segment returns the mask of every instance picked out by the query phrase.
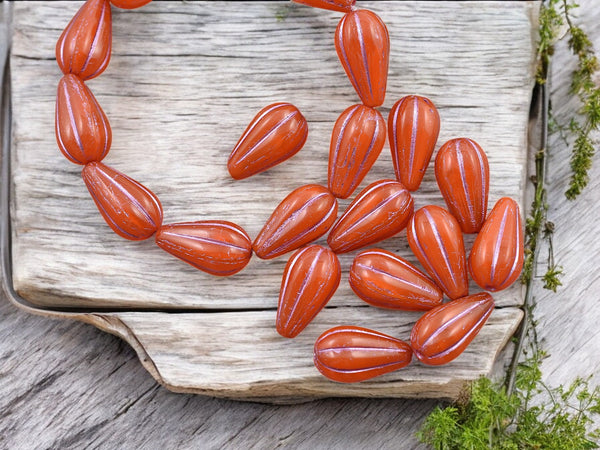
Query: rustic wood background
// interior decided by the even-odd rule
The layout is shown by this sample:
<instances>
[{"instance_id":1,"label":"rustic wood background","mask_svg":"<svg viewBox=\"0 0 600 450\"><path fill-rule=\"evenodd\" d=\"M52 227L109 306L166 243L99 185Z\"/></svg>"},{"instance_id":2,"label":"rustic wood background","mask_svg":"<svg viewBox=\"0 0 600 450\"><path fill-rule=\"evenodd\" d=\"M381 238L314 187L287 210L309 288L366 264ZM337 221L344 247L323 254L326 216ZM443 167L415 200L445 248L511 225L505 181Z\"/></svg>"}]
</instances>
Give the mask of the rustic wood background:
<instances>
[{"instance_id":1,"label":"rustic wood background","mask_svg":"<svg viewBox=\"0 0 600 450\"><path fill-rule=\"evenodd\" d=\"M308 183L325 184L331 130L340 113L358 100L336 56L332 35L342 14L319 10L288 2L175 2L154 2L138 10L113 12L113 52L108 70L88 83L112 123L113 145L104 162L138 180L156 193L164 206L164 223L206 219L230 220L242 226L254 239L275 207L292 189ZM159 249L152 241L128 242L111 232L99 214L80 178L81 167L67 162L57 149L53 133L56 86L61 74L54 61L55 41L78 7L74 2L17 2L14 9L14 35L11 58L13 113L12 177L13 275L15 290L40 307L70 307L147 309L260 310L276 308L282 272L289 254L266 262L254 257L247 268L233 277L219 278L202 273ZM488 155L491 171L489 204L506 195L522 203L533 58L537 2L467 3L396 2L363 3L381 15L390 30L391 50L387 100L380 109L385 118L394 102L406 94L416 92L430 97L439 108L442 121L438 146L454 136L468 136L479 142ZM289 101L300 109L310 122L307 144L294 158L265 173L239 182L230 178L225 167L228 155L251 118L264 106L275 101ZM415 196L415 207L444 203L431 169ZM388 144L361 186L394 176ZM334 306L365 306L344 282L329 305ZM381 245L416 263L404 232ZM520 304L520 285L494 295L499 306ZM340 257L346 275L355 252ZM340 201L340 213L350 200ZM465 236L469 247L474 236Z\"/></svg>"},{"instance_id":2,"label":"rustic wood background","mask_svg":"<svg viewBox=\"0 0 600 450\"><path fill-rule=\"evenodd\" d=\"M0 307L0 417L0 444L9 448L79 448L86 444L96 447L155 448L218 447L273 447L287 444L303 448L352 447L416 448L413 432L435 402L404 400L325 400L289 407L248 404L195 396L173 394L160 387L144 372L130 348L121 341L84 325L68 321L55 321L25 314L4 302ZM597 303L600 280L594 268L599 264L600 244L596 238L599 228L594 207L600 198L599 167L597 163L592 174L592 184L577 203L567 202L562 195L568 176L565 161L569 158L562 142L555 137L552 141L552 157L550 163L552 217L557 224L556 253L565 269L565 286L558 294L538 293L538 316L541 321L541 335L552 356L545 363L545 376L550 384L568 381L578 374L594 373L598 368L598 329L593 307ZM559 119L567 117L578 107L568 96L568 76L574 65L563 43L557 49L553 98L555 111ZM582 1L581 20L593 37L596 47L600 47L599 11L593 8L593 0ZM11 21L3 16L4 27Z\"/></svg>"},{"instance_id":3,"label":"rustic wood background","mask_svg":"<svg viewBox=\"0 0 600 450\"><path fill-rule=\"evenodd\" d=\"M520 321L521 286L517 284L494 296L499 306L476 341L461 358L446 366L433 368L414 363L407 369L356 385L334 384L317 373L312 362L312 347L319 334L335 325L351 323L407 339L418 313L399 313L368 307L353 294L345 280L327 308L299 337L289 341L278 336L273 326L281 275L288 256L266 262L255 259L240 275L218 279L191 268L158 249L152 241L129 243L108 231L80 180L78 167L66 162L57 151L52 127L56 81L60 75L54 61L54 41L79 5L72 2L15 3L11 62L13 131L11 154L12 194L11 203L13 280L16 291L47 314L57 307L130 310L76 316L127 340L156 379L173 390L239 398L285 401L298 397L349 396L411 396L456 398L466 381L490 373L497 354L504 347ZM330 131L340 112L357 100L335 55L332 36L340 15L283 2L203 2L155 2L136 12L114 12L114 48L109 70L89 83L113 124L114 144L105 162L143 182L159 195L165 208L165 221L215 218L236 221L254 237L276 204L296 185L325 182ZM390 30L392 45L387 103L381 108L384 115L395 100L412 91L432 97L443 117L440 145L450 137L468 135L486 148L491 167L490 204L505 194L523 203L530 96L533 82L534 36L538 3L534 2L481 3L476 10L464 2L407 2L363 4L379 12ZM234 181L226 174L225 161L241 130L260 107L276 100L290 100L308 116L310 131L308 144L294 160L246 181ZM415 197L417 206L443 202L431 170ZM362 185L394 176L388 148ZM414 261L403 233L380 245ZM353 254L340 258L346 274Z\"/></svg>"}]
</instances>

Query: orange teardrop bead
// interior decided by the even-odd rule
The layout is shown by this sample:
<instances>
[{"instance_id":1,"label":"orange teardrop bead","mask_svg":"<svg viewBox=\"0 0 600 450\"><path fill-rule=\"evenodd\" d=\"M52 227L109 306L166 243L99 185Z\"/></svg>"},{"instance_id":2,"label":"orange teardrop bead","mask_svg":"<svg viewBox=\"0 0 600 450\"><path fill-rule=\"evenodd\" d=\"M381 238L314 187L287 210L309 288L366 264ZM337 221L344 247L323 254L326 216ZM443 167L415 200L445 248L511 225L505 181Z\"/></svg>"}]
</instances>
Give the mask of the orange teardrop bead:
<instances>
[{"instance_id":1,"label":"orange teardrop bead","mask_svg":"<svg viewBox=\"0 0 600 450\"><path fill-rule=\"evenodd\" d=\"M56 105L55 128L56 137L59 148L65 157L74 163L83 165L92 161L101 161L107 154L111 146L112 134L108 119L91 91L76 75L68 74L59 81L57 93Z\"/></svg>"},{"instance_id":2,"label":"orange teardrop bead","mask_svg":"<svg viewBox=\"0 0 600 450\"><path fill-rule=\"evenodd\" d=\"M314 365L325 376L334 381L346 383L359 382L394 371L407 366L412 361L412 350L409 344L401 340L379 332L355 326L339 326L325 332L316 340L314 348Z\"/></svg>"},{"instance_id":3,"label":"orange teardrop bead","mask_svg":"<svg viewBox=\"0 0 600 450\"><path fill-rule=\"evenodd\" d=\"M450 299L456 299L468 295L468 282L466 266L466 258L463 239L460 227L456 219L446 210L438 206L428 205L415 212L407 228L407 234L409 246L429 274Z\"/></svg>"},{"instance_id":4,"label":"orange teardrop bead","mask_svg":"<svg viewBox=\"0 0 600 450\"><path fill-rule=\"evenodd\" d=\"M521 218L518 204L512 199L505 197L498 201L488 216L475 240L469 256L468 264L470 273L474 281L482 288L491 291L499 291L507 288L519 278L523 267L524 245Z\"/></svg>"},{"instance_id":5,"label":"orange teardrop bead","mask_svg":"<svg viewBox=\"0 0 600 450\"><path fill-rule=\"evenodd\" d=\"M355 258L350 269L349 282L352 289L360 298L373 306L390 309L423 311L428 310L442 303L443 293L435 283L410 263L391 252L381 249L371 249L359 253Z\"/></svg>"},{"instance_id":6,"label":"orange teardrop bead","mask_svg":"<svg viewBox=\"0 0 600 450\"><path fill-rule=\"evenodd\" d=\"M248 126L231 153L227 165L230 175L235 179L243 179L266 170L290 158L300 150L306 141L308 133L308 125L306 120L296 107L288 103L275 103L264 108L257 114Z\"/></svg>"},{"instance_id":7,"label":"orange teardrop bead","mask_svg":"<svg viewBox=\"0 0 600 450\"><path fill-rule=\"evenodd\" d=\"M227 276L235 274L244 268L250 261L252 254L252 246L250 238L244 230L236 224L225 221L196 221L198 222L179 223L164 225L157 231L155 239L158 246L164 250L200 270L216 276Z\"/></svg>"},{"instance_id":8,"label":"orange teardrop bead","mask_svg":"<svg viewBox=\"0 0 600 450\"><path fill-rule=\"evenodd\" d=\"M112 28L110 4L108 0L88 0L79 10L62 33L56 45L56 56L57 62L64 74L72 73L84 80L91 79L101 74L109 64L112 41Z\"/></svg>"},{"instance_id":9,"label":"orange teardrop bead","mask_svg":"<svg viewBox=\"0 0 600 450\"><path fill-rule=\"evenodd\" d=\"M289 260L284 271L279 298L276 323L277 332L284 337L292 338L298 335L314 318L323 308L334 294L338 287L341 279L341 268L337 256L330 250L318 245L311 245L296 252Z\"/></svg>"},{"instance_id":10,"label":"orange teardrop bead","mask_svg":"<svg viewBox=\"0 0 600 450\"><path fill-rule=\"evenodd\" d=\"M293 0L294 2L317 8L336 11L341 12L349 12L353 10L355 6L356 0Z\"/></svg>"},{"instance_id":11,"label":"orange teardrop bead","mask_svg":"<svg viewBox=\"0 0 600 450\"><path fill-rule=\"evenodd\" d=\"M160 226L162 222L162 208L158 199L150 190L131 178L99 162L90 162L82 169L82 176L85 183L102 216L115 233L126 239L133 240L141 240L149 238Z\"/></svg>"},{"instance_id":12,"label":"orange teardrop bead","mask_svg":"<svg viewBox=\"0 0 600 450\"><path fill-rule=\"evenodd\" d=\"M336 198L325 188L319 185L306 185L292 191L276 208L254 241L253 248L257 256L263 259L270 259L296 249L320 237L330 229L336 219L338 207Z\"/></svg>"},{"instance_id":13,"label":"orange teardrop bead","mask_svg":"<svg viewBox=\"0 0 600 450\"><path fill-rule=\"evenodd\" d=\"M383 240L393 236L406 227L414 209L414 203L412 197L403 185L393 180L381 180L371 184L359 193L332 229L327 240L329 246L335 253L345 253Z\"/></svg>"},{"instance_id":14,"label":"orange teardrop bead","mask_svg":"<svg viewBox=\"0 0 600 450\"><path fill-rule=\"evenodd\" d=\"M359 104L352 106L344 111L337 120L333 130L330 147L329 159L328 182L329 189L337 198L348 198L362 181L377 159L385 143L385 122L381 114L377 110Z\"/></svg>"},{"instance_id":15,"label":"orange teardrop bead","mask_svg":"<svg viewBox=\"0 0 600 450\"><path fill-rule=\"evenodd\" d=\"M444 198L449 210L458 221L464 233L478 233L486 218L489 186L489 167L487 157L479 145L471 139L463 138L457 138L447 142L439 149L435 162L435 172L437 183Z\"/></svg>"},{"instance_id":16,"label":"orange teardrop bead","mask_svg":"<svg viewBox=\"0 0 600 450\"><path fill-rule=\"evenodd\" d=\"M432 102L427 98L415 95L409 95L396 102L390 111L388 118L388 131L391 154L397 180L404 184L408 190L413 191L417 190L421 183L432 156L439 133L440 127L440 119L438 111Z\"/></svg>"},{"instance_id":17,"label":"orange teardrop bead","mask_svg":"<svg viewBox=\"0 0 600 450\"><path fill-rule=\"evenodd\" d=\"M484 325L494 309L494 301L490 294L484 292L458 299L437 307L425 313L415 324L412 330L410 340L415 356L424 363L430 365L440 365L448 363L458 357L472 341Z\"/></svg>"},{"instance_id":18,"label":"orange teardrop bead","mask_svg":"<svg viewBox=\"0 0 600 450\"><path fill-rule=\"evenodd\" d=\"M388 71L390 42L387 28L383 21L374 13L368 10L358 10L347 13L340 21L335 32L335 47L341 63L348 77L364 105L371 107L377 107L384 103Z\"/></svg>"},{"instance_id":19,"label":"orange teardrop bead","mask_svg":"<svg viewBox=\"0 0 600 450\"><path fill-rule=\"evenodd\" d=\"M151 2L151 0L110 0L111 3L115 6L122 9L133 9L141 7Z\"/></svg>"}]
</instances>

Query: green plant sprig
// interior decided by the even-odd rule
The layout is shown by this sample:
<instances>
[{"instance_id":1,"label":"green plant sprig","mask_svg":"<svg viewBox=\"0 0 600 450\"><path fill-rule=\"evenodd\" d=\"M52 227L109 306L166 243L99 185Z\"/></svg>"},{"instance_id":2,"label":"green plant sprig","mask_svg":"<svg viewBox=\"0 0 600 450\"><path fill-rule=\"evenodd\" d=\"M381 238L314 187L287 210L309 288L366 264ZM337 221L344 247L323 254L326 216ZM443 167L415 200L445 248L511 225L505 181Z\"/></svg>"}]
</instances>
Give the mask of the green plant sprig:
<instances>
[{"instance_id":1,"label":"green plant sprig","mask_svg":"<svg viewBox=\"0 0 600 450\"><path fill-rule=\"evenodd\" d=\"M582 28L574 24L571 15L571 11L579 6L575 4L571 4L566 0L562 0L562 9L570 35L568 43L570 49L577 58L577 67L573 75L571 86L571 93L577 96L581 103L581 107L579 111L579 117L570 119L569 130L573 136L572 153L570 161L570 165L572 172L568 188L565 193L567 199L574 200L589 183L589 172L598 142L592 139L591 133L600 128L600 87L596 85L592 78L600 66L592 44L589 38Z\"/></svg>"},{"instance_id":2,"label":"green plant sprig","mask_svg":"<svg viewBox=\"0 0 600 450\"><path fill-rule=\"evenodd\" d=\"M548 243L547 271L542 278L544 288L554 290L562 284L558 278L563 269L555 264L552 238L555 225L547 220L548 205L545 185L546 145L548 128L554 132L558 131L562 140L568 145L569 135L574 136L571 164L573 174L566 196L573 200L588 183L588 173L594 153L594 144L589 135L600 125L600 90L592 83L592 76L599 66L587 35L573 24L569 11L578 6L563 0L548 0L542 7L540 18L539 64L536 76L538 87L547 84L551 58L559 30L566 21L570 34L569 47L578 57L578 68L573 75L571 89L583 105L580 111L583 119L572 119L568 127L560 126L549 110L547 100L544 102L549 122L543 126L543 148L535 155L534 196L530 216L526 222L526 255L522 280L527 285L524 309L525 315L519 336L512 365L504 385L496 384L487 378L481 378L470 384L455 403L446 407L437 407L426 419L417 435L421 441L441 450L466 449L546 449L567 450L599 448L600 428L590 429L600 412L600 387L591 388L589 378L577 378L567 387L549 387L542 379L541 363L547 355L540 347L536 330L537 324L532 314L535 304L533 297L534 270L539 252L539 241L544 238Z\"/></svg>"},{"instance_id":3,"label":"green plant sprig","mask_svg":"<svg viewBox=\"0 0 600 450\"><path fill-rule=\"evenodd\" d=\"M509 393L505 386L494 384L490 379L483 377L468 385L456 403L446 407L438 407L427 417L417 435L420 440L438 450L481 449L529 449L574 450L599 448L596 441L600 438L600 428L589 430L596 416L600 414L600 387L591 388L590 378L577 378L566 388L562 386L551 388L542 379L541 363L547 355L540 347L535 330L536 325L530 310L527 318L525 339L527 343L522 350L526 358L518 364L515 390Z\"/></svg>"},{"instance_id":4,"label":"green plant sprig","mask_svg":"<svg viewBox=\"0 0 600 450\"><path fill-rule=\"evenodd\" d=\"M592 43L583 29L574 24L571 12L580 6L567 0L548 0L542 7L540 13L540 19L538 51L539 62L536 74L536 80L539 85L547 82L549 64L561 28L566 24L569 36L568 44L571 51L577 58L577 67L572 76L571 93L577 97L581 104L578 116L571 119L567 128L569 132L572 150L570 161L571 174L569 186L565 193L568 199L573 200L582 192L589 182L589 173L595 153L595 148L598 144L591 136L593 131L600 129L600 88L593 80L593 76L600 68L600 64L595 54Z\"/></svg>"},{"instance_id":5,"label":"green plant sprig","mask_svg":"<svg viewBox=\"0 0 600 450\"><path fill-rule=\"evenodd\" d=\"M547 79L550 60L554 52L554 46L558 38L559 32L564 23L563 14L556 8L562 0L549 0L541 5L539 20L539 26L538 33L539 37L537 53L538 55L538 64L536 74L536 80L538 84L542 85L546 83Z\"/></svg>"},{"instance_id":6,"label":"green plant sprig","mask_svg":"<svg viewBox=\"0 0 600 450\"><path fill-rule=\"evenodd\" d=\"M554 291L561 285L560 276L563 272L562 267L555 264L554 260L552 240L554 225L547 220L548 205L546 200L547 194L545 184L547 148L546 148L548 128L560 130L564 140L566 140L564 128L560 126L552 115L547 101L542 112L543 120L548 119L548 123L543 122L543 147L535 154L535 175L530 178L534 188L534 196L531 207L531 212L525 223L525 248L524 263L521 280L523 284L529 284L533 276L541 239L545 239L548 244L548 253L547 270L543 276L544 288ZM548 90L548 77L551 58L554 52L554 46L558 38L560 30L565 22L564 13L559 10L562 0L549 0L541 6L539 23L538 64L536 75L537 89L540 93L542 85Z\"/></svg>"}]
</instances>

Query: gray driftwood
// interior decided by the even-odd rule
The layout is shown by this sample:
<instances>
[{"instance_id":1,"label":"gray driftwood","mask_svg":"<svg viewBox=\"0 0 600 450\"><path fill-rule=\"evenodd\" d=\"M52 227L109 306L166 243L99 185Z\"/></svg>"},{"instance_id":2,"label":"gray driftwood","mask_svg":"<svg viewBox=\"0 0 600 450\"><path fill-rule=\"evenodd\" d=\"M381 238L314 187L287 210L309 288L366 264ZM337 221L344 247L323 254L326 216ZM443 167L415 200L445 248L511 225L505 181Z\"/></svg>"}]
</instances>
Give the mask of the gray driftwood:
<instances>
[{"instance_id":1,"label":"gray driftwood","mask_svg":"<svg viewBox=\"0 0 600 450\"><path fill-rule=\"evenodd\" d=\"M0 447L12 449L99 448L114 449L165 448L273 448L285 446L302 449L329 448L354 448L409 449L420 448L413 435L423 419L437 403L433 400L373 399L326 399L289 407L238 402L193 395L173 394L155 383L138 362L136 354L121 340L81 323L31 315L0 299ZM549 171L553 185L550 191L551 216L556 224L555 251L566 273L563 286L557 295L540 290L537 296L538 331L550 356L544 363L544 373L548 383L568 382L578 375L596 373L600 370L597 305L600 282L596 271L588 269L600 266L600 226L591 207L600 201L600 164L596 164L591 173L591 185L577 203L567 202L563 195L568 173L566 166L569 154L561 139L552 139ZM568 93L569 78L574 62L563 42L556 48L553 85L553 104L560 118L566 118L578 108ZM595 0L581 0L582 9L577 20L590 34L596 48L600 48L600 11ZM0 5L0 56L5 49L6 16L1 15L6 3Z\"/></svg>"},{"instance_id":2,"label":"gray driftwood","mask_svg":"<svg viewBox=\"0 0 600 450\"><path fill-rule=\"evenodd\" d=\"M56 39L79 5L75 2L19 2L14 4L11 68L13 113L12 170L13 282L16 290L42 314L78 318L124 338L132 345L154 377L171 389L237 398L283 400L329 396L398 396L455 397L465 381L490 372L495 358L520 321L521 286L517 285L496 297L499 308L468 352L447 367L431 369L419 364L367 383L349 387L325 381L312 366L312 342L327 327L350 322L406 338L418 314L387 312L364 306L351 292L345 280L329 306L300 337L292 341L277 337L273 326L280 279L286 257L267 262L256 259L241 273L227 280L210 277L165 254L150 241L138 243L123 241L104 224L79 177L80 168L65 161L56 147L53 128L55 86L61 75L53 58ZM332 37L339 15L280 2L156 2L135 12L114 12L114 52L109 70L89 84L113 124L113 147L105 162L145 184L159 196L165 209L165 222L214 218L235 221L255 236L275 205L293 188L306 183L325 183L330 130L341 111L358 101L336 57ZM427 95L438 105L443 122L439 144L452 137L467 136L479 142L488 154L492 171L490 205L501 196L510 196L522 203L526 175L527 129L535 47L538 2L398 2L362 3L380 14L390 30L392 49L387 100L381 111L385 116L394 101L411 92ZM278 99L295 103L309 120L310 134L305 148L293 159L264 174L239 182L229 179L225 167L226 157L247 123L261 107ZM416 206L443 203L430 169L416 198ZM364 184L394 175L387 146ZM414 261L403 234L381 245ZM88 308L89 313L56 313L57 308ZM349 254L341 259L346 274L352 258Z\"/></svg>"}]
</instances>

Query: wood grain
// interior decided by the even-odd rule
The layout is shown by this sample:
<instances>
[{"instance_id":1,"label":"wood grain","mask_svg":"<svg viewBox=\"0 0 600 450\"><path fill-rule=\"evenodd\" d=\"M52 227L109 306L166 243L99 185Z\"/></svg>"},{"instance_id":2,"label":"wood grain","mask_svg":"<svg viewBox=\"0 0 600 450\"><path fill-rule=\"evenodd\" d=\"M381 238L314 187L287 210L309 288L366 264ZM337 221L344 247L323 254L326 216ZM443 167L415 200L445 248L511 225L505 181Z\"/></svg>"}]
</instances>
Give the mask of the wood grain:
<instances>
[{"instance_id":1,"label":"wood grain","mask_svg":"<svg viewBox=\"0 0 600 450\"><path fill-rule=\"evenodd\" d=\"M329 137L336 118L346 107L358 101L334 52L333 34L339 15L294 4L255 1L242 8L235 2L156 2L134 12L114 12L114 50L111 64L103 76L88 83L113 125L113 146L105 162L146 185L158 195L165 209L165 222L208 219L229 220L239 224L254 238L276 204L294 188L307 183L326 183ZM227 309L272 308L275 304L286 257L267 262L254 259L243 273L221 280L202 273L160 251L152 242L128 243L111 233L102 220L79 177L80 168L65 161L56 148L53 127L54 95L60 73L53 59L56 38L79 4L73 2L15 3L13 51L11 61L13 89L13 259L15 288L23 297L40 306ZM492 171L490 204L503 195L522 200L527 124L532 81L534 2L470 3L399 2L392 7L385 3L363 4L380 14L390 29L392 46L388 93L382 112L386 115L394 100L414 91L430 97L439 106L442 122L439 144L452 137L466 135L478 141L488 153ZM309 121L309 137L305 148L287 163L247 180L235 181L228 176L225 164L230 151L251 118L263 106L280 99L297 105ZM416 207L443 203L430 169L416 198ZM363 184L394 176L388 145ZM360 304L345 282L332 301L333 306ZM414 262L403 233L384 244ZM521 297L519 285L497 296L498 305L519 305ZM353 255L341 257L346 273Z\"/></svg>"},{"instance_id":2,"label":"wood grain","mask_svg":"<svg viewBox=\"0 0 600 450\"><path fill-rule=\"evenodd\" d=\"M173 391L198 393L220 397L287 403L310 398L349 396L354 397L385 397L456 398L464 386L464 382L491 373L496 356L513 334L523 314L518 308L496 309L476 339L459 358L445 366L433 367L416 362L406 368L366 382L351 384L334 383L321 376L312 364L312 348L321 331L346 323L358 325L377 323L377 330L408 341L412 325L422 314L413 313L395 317L373 308L338 308L324 310L305 331L294 339L283 340L274 329L275 314L263 312L237 312L214 314L119 313L108 315L89 315L82 319L125 339L133 345L147 369L164 385Z\"/></svg>"},{"instance_id":3,"label":"wood grain","mask_svg":"<svg viewBox=\"0 0 600 450\"><path fill-rule=\"evenodd\" d=\"M130 342L151 374L171 390L276 402L328 396L389 396L456 397L465 381L491 372L494 360L520 321L521 286L516 286L496 296L500 308L468 352L447 367L432 369L421 365L357 386L337 385L321 378L311 364L312 343L324 329L347 321L407 338L417 315L392 313L363 306L345 282L330 304L306 333L294 341L281 340L274 331L274 313L285 257L270 261L253 260L247 269L230 279L215 279L165 255L150 242L133 243L120 241L103 223L80 180L78 168L65 162L57 151L52 132L53 93L59 76L53 57L53 42L78 6L71 2L14 4L11 68L13 107L12 178L13 280L16 291L44 313L85 320ZM338 15L276 2L249 2L244 8L224 2L156 2L137 12L115 12L115 43L111 65L103 76L89 83L113 124L113 147L105 162L148 186L162 199L166 222L209 218L235 221L254 237L275 205L295 186L326 181L328 137L338 114L357 100L330 45ZM452 136L469 135L486 148L492 171L490 202L507 195L522 202L525 173L527 127L532 80L533 38L538 3L530 2L479 3L475 11L468 3L401 2L364 4L379 12L391 31L392 49L388 98L382 112L405 93L418 92L431 98L439 106L442 122L440 144ZM311 130L307 146L289 163L240 183L227 178L225 160L247 122L263 105L278 100L291 101L305 113ZM443 203L430 170L416 198L417 206ZM388 148L363 183L394 176ZM403 234L383 244L415 263ZM55 313L55 307L90 308L89 314ZM128 309L132 312L93 313L101 308ZM353 255L344 255L341 266L346 273Z\"/></svg>"},{"instance_id":4,"label":"wood grain","mask_svg":"<svg viewBox=\"0 0 600 450\"><path fill-rule=\"evenodd\" d=\"M548 220L555 224L553 243L556 262L563 270L564 274L560 278L563 284L555 294L542 288L548 252L547 245L542 247L540 255L540 267L535 274L538 280L534 294L537 305L534 313L539 322L539 340L550 355L542 364L544 380L551 385L568 384L577 376L585 377L600 373L600 328L598 324L598 302L600 298L600 250L598 211L600 200L600 161L598 147L600 133L596 131L590 136L597 144L592 168L589 173L589 185L575 201L568 200L565 196L571 174L569 163L573 141L572 136L567 139L569 147L559 132L551 133L549 137L547 182L548 186ZM567 127L571 119L579 114L580 104L570 91L571 76L577 67L577 58L572 55L567 44L567 39L563 39L556 45L556 55L553 59L551 91L552 113L558 124ZM600 48L600 10L596 2L587 0L574 10L574 19L589 34L597 55ZM594 82L600 87L600 73L595 73ZM598 385L599 381L595 376L591 384Z\"/></svg>"},{"instance_id":5,"label":"wood grain","mask_svg":"<svg viewBox=\"0 0 600 450\"><path fill-rule=\"evenodd\" d=\"M285 445L300 449L339 448L422 449L413 436L423 419L438 402L433 400L371 399L329 399L291 406L283 406L238 402L195 395L174 394L157 385L139 363L136 354L123 341L85 324L55 320L26 313L0 298L0 447L13 449L32 448L146 448L272 448ZM591 172L591 184L579 202L567 202L563 195L567 180L568 149L560 139L553 139L549 166L552 184L550 191L551 217L556 225L555 251L567 275L557 295L540 289L537 295L541 337L550 355L544 362L544 376L551 385L572 380L576 376L600 371L600 340L595 338L598 329L596 307L600 283L597 273L587 268L600 266L599 224L591 207L600 201L600 165L596 163ZM575 63L563 41L556 47L552 96L554 106L561 117L569 117L578 107L569 94L569 77ZM596 48L600 48L600 12L595 0L582 0L577 22L589 33ZM0 7L0 56L4 54L6 17L5 2Z\"/></svg>"}]
</instances>

